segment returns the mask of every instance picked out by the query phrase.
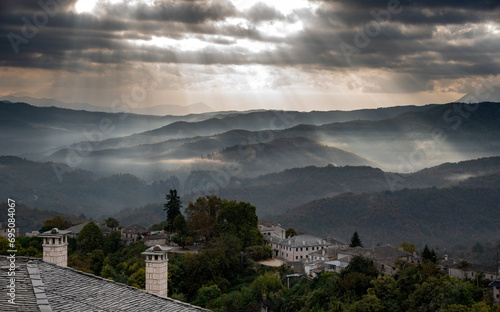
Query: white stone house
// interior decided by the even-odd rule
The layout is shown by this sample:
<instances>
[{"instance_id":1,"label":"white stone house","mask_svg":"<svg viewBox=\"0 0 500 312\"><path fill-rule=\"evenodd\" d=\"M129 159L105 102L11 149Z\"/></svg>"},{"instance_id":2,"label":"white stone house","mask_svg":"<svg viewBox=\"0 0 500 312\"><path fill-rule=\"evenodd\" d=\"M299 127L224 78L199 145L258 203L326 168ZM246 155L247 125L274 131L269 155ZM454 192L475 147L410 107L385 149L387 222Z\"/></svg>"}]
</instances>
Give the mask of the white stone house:
<instances>
[{"instance_id":1,"label":"white stone house","mask_svg":"<svg viewBox=\"0 0 500 312\"><path fill-rule=\"evenodd\" d=\"M277 237L283 239L285 239L286 235L286 230L278 224L273 223L265 221L259 220L258 222L258 226L259 230L263 235L264 237L269 236Z\"/></svg>"},{"instance_id":2,"label":"white stone house","mask_svg":"<svg viewBox=\"0 0 500 312\"><path fill-rule=\"evenodd\" d=\"M499 280L495 280L488 285L491 287L492 287L493 300L495 304L499 305L500 303L500 282Z\"/></svg>"},{"instance_id":3,"label":"white stone house","mask_svg":"<svg viewBox=\"0 0 500 312\"><path fill-rule=\"evenodd\" d=\"M329 242L325 239L323 239L309 235L298 235L287 239L271 236L266 236L264 237L266 241L272 248L274 252L272 256L282 258L291 262L309 259L309 254L312 252L321 250L332 246L333 243Z\"/></svg>"},{"instance_id":4,"label":"white stone house","mask_svg":"<svg viewBox=\"0 0 500 312\"><path fill-rule=\"evenodd\" d=\"M497 271L496 265L487 266L471 263L462 259L458 258L454 258L448 259L446 256L445 259L439 262L438 267L442 270L448 275L462 279L474 279L478 278L478 274L484 274L484 278L492 281L500 279L500 272Z\"/></svg>"}]
</instances>

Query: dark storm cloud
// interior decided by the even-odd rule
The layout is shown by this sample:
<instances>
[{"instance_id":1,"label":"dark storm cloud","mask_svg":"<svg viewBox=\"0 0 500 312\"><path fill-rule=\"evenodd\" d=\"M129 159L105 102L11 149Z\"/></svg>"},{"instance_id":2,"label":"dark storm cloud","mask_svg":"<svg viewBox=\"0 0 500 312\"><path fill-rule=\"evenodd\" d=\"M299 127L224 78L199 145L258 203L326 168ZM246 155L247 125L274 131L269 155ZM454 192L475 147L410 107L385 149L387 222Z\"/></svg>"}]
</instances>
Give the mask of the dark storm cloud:
<instances>
[{"instance_id":1,"label":"dark storm cloud","mask_svg":"<svg viewBox=\"0 0 500 312\"><path fill-rule=\"evenodd\" d=\"M262 2L259 2L253 6L245 12L245 16L251 21L255 23L266 21L280 20L285 18L285 16L274 8Z\"/></svg>"},{"instance_id":2,"label":"dark storm cloud","mask_svg":"<svg viewBox=\"0 0 500 312\"><path fill-rule=\"evenodd\" d=\"M27 39L23 33L26 17L32 24L34 14L43 10L36 1L20 0L0 1L0 66L31 68L64 69L69 71L102 70L102 66L124 66L132 62L207 64L259 64L333 70L358 69L378 69L389 70L397 74L412 75L399 81L411 92L423 90L429 86L431 80L478 75L494 75L500 73L500 66L494 61L500 48L498 40L492 40L484 27L485 23L495 22L500 12L500 1L471 1L419 0L395 2L388 0L353 0L313 1L321 4L315 12L303 8L286 16L268 4L261 2L244 11L239 11L230 1L163 1L151 6L141 3L132 5L108 4L98 9L97 14L77 14L71 9L75 1L65 1L54 16L49 16L46 25L37 28L37 34ZM153 36L177 39L193 38L209 43L208 47L192 51L180 51L173 48L152 47L129 42L135 40L151 40ZM258 28L263 24L272 24L278 21L284 23L303 22L304 30L282 36L273 35ZM373 13L385 11L390 3L399 3L397 13L391 14L388 22L380 23ZM378 27L375 35L369 37L369 42L361 47L356 45L357 36L366 34L366 25L370 23ZM253 50L239 45L240 39L269 45L271 49ZM357 49L349 63L340 47L343 42ZM16 54L10 33L24 38ZM245 25L224 22L233 17L245 20ZM381 90L391 85L392 81L380 82ZM446 29L442 34L439 27Z\"/></svg>"},{"instance_id":3,"label":"dark storm cloud","mask_svg":"<svg viewBox=\"0 0 500 312\"><path fill-rule=\"evenodd\" d=\"M424 8L456 8L476 10L490 10L499 8L500 4L498 1L490 0L402 0L398 1L399 4L409 7ZM363 9L380 8L386 8L390 0L315 0L311 0L315 2L334 3L341 3L347 6Z\"/></svg>"},{"instance_id":4,"label":"dark storm cloud","mask_svg":"<svg viewBox=\"0 0 500 312\"><path fill-rule=\"evenodd\" d=\"M236 13L236 9L232 3L228 1L218 0L220 1L171 1L158 3L153 6L139 4L131 6L124 4L108 4L103 9L108 15L115 16L124 16L138 21L145 20L162 21L160 22L174 21L183 23L194 24L203 23L207 21L218 21L234 15Z\"/></svg>"}]
</instances>

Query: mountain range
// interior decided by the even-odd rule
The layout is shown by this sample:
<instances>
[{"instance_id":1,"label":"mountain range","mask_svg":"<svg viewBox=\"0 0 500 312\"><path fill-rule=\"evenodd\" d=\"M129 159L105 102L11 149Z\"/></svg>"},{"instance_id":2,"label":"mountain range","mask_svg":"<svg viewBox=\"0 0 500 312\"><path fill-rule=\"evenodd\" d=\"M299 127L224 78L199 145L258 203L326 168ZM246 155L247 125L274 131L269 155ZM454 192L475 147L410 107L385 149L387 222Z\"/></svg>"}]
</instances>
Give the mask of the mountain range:
<instances>
[{"instance_id":1,"label":"mountain range","mask_svg":"<svg viewBox=\"0 0 500 312\"><path fill-rule=\"evenodd\" d=\"M452 103L443 105L407 106L351 111L305 112L281 111L213 112L180 116L167 115L163 116L81 111L52 107L42 107L4 101L0 103L0 166L0 196L15 198L27 206L76 215L82 214L95 218L114 216L126 222L133 220L147 225L160 222L165 194L172 188L177 189L185 205L199 196L214 194L224 198L249 202L256 206L258 215L313 234L345 237L355 229L364 234L369 243L394 242L405 235L416 242L430 241L441 244L453 241L468 241L462 233L467 230L471 240L496 236L496 223L485 223L494 228L480 234L480 228L473 230L477 222L497 218L495 204L500 179L500 104L488 102L477 104ZM451 232L453 224L458 229L454 235L419 227L410 235L411 227L428 222L433 229L446 214L453 215L453 206L463 209L465 214L442 228ZM382 216L388 216L394 228L384 221ZM422 211L421 216L411 211Z\"/></svg>"}]
</instances>

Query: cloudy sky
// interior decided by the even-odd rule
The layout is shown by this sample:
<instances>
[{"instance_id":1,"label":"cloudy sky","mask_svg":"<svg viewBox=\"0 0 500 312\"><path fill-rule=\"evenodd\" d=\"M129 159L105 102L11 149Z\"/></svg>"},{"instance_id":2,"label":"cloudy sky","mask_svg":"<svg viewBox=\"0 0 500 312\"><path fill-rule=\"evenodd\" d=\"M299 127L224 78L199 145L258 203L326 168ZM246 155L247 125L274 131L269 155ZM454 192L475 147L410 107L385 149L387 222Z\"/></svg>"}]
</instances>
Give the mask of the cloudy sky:
<instances>
[{"instance_id":1,"label":"cloudy sky","mask_svg":"<svg viewBox=\"0 0 500 312\"><path fill-rule=\"evenodd\" d=\"M1 0L0 8L0 96L13 95L56 99L67 102L85 102L101 106L110 106L119 101L127 105L143 107L165 104L185 105L202 102L217 110L264 108L295 109L302 110L351 109L409 104L444 103L454 101L481 85L498 82L500 70L500 0L283 0L266 1L250 0L178 1L156 0Z\"/></svg>"}]
</instances>

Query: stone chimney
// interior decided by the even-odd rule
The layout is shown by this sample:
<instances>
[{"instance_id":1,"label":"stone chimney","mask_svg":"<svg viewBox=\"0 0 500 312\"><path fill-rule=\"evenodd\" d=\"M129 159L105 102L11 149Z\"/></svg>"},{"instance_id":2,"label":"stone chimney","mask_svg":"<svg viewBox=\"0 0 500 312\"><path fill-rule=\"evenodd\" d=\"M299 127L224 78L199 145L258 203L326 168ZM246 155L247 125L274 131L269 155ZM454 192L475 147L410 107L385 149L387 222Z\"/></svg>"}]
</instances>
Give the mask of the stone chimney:
<instances>
[{"instance_id":1,"label":"stone chimney","mask_svg":"<svg viewBox=\"0 0 500 312\"><path fill-rule=\"evenodd\" d=\"M168 258L167 254L172 248L155 245L157 246L151 247L142 253L142 254L146 256L146 291L163 297L167 297L168 285Z\"/></svg>"},{"instance_id":2,"label":"stone chimney","mask_svg":"<svg viewBox=\"0 0 500 312\"><path fill-rule=\"evenodd\" d=\"M67 258L68 252L67 248L68 244L68 239L67 235L72 231L65 231L54 228L51 230L43 233L39 235L43 240L43 260L48 262L63 266L67 266Z\"/></svg>"}]
</instances>

